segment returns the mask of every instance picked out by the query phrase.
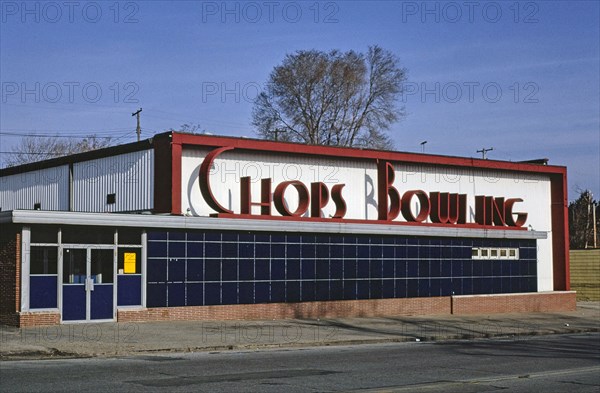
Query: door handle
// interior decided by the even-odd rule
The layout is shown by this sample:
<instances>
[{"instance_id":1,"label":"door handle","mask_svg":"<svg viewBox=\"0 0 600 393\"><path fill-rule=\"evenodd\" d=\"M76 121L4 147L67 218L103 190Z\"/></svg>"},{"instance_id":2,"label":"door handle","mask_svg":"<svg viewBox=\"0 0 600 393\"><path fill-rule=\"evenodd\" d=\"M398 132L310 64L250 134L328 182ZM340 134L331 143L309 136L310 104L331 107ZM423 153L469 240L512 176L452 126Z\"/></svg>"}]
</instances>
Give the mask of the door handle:
<instances>
[{"instance_id":1,"label":"door handle","mask_svg":"<svg viewBox=\"0 0 600 393\"><path fill-rule=\"evenodd\" d=\"M86 281L86 291L93 291L94 289L94 283L92 278L87 278Z\"/></svg>"}]
</instances>

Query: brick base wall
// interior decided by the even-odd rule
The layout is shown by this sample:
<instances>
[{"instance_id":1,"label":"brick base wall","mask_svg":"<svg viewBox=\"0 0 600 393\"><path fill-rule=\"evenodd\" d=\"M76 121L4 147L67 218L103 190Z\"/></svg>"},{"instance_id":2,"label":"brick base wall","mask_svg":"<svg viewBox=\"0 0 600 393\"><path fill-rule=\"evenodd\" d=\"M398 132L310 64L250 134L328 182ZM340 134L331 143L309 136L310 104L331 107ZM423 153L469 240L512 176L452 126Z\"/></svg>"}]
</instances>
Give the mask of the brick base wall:
<instances>
[{"instance_id":1,"label":"brick base wall","mask_svg":"<svg viewBox=\"0 0 600 393\"><path fill-rule=\"evenodd\" d=\"M2 228L2 232L0 238L0 324L18 326L18 317L17 313L20 308L20 261L21 257L20 248L20 234L15 227L6 226Z\"/></svg>"},{"instance_id":2,"label":"brick base wall","mask_svg":"<svg viewBox=\"0 0 600 393\"><path fill-rule=\"evenodd\" d=\"M155 308L136 310L118 310L118 322L188 320L258 320L263 319L324 318L394 316L450 314L450 297L434 297L428 298L392 299L370 300L334 301L294 303L280 303L249 305L236 305L185 307Z\"/></svg>"},{"instance_id":3,"label":"brick base wall","mask_svg":"<svg viewBox=\"0 0 600 393\"><path fill-rule=\"evenodd\" d=\"M311 319L320 318L370 317L452 314L458 315L498 313L555 312L576 311L576 293L572 291L565 292L549 292L522 294L477 295L446 297L397 299L316 302L296 303L281 303L250 305L207 306L137 309L123 309L117 311L117 322L141 322L187 320L255 320L305 318ZM56 312L27 312L4 315L1 324L23 327L54 325L60 324L60 314Z\"/></svg>"},{"instance_id":4,"label":"brick base wall","mask_svg":"<svg viewBox=\"0 0 600 393\"><path fill-rule=\"evenodd\" d=\"M56 325L60 324L60 313L56 312L29 312L25 313L19 313L19 327L45 326L50 325Z\"/></svg>"},{"instance_id":5,"label":"brick base wall","mask_svg":"<svg viewBox=\"0 0 600 393\"><path fill-rule=\"evenodd\" d=\"M544 292L525 294L472 295L456 296L452 297L452 313L457 315L472 314L497 313L514 313L537 312L553 312L576 311L576 294L573 290L564 292Z\"/></svg>"}]
</instances>

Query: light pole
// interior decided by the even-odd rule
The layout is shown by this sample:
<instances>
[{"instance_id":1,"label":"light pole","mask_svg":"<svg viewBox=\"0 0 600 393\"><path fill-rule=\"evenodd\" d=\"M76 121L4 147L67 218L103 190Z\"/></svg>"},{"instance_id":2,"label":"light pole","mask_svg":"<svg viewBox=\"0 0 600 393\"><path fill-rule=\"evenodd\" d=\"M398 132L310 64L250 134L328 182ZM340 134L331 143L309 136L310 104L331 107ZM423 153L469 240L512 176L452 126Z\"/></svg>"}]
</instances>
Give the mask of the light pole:
<instances>
[{"instance_id":1,"label":"light pole","mask_svg":"<svg viewBox=\"0 0 600 393\"><path fill-rule=\"evenodd\" d=\"M481 150L477 150L477 153L482 153L482 159L486 159L486 153L489 151L491 151L495 149L492 147L490 148L482 148Z\"/></svg>"}]
</instances>

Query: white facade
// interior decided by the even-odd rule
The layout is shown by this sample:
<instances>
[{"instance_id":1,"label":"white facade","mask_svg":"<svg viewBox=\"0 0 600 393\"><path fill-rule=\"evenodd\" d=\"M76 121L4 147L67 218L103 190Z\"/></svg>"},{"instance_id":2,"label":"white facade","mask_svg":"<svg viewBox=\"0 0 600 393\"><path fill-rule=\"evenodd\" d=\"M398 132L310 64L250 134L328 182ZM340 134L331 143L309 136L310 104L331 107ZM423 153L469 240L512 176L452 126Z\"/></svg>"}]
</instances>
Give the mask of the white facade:
<instances>
[{"instance_id":1,"label":"white facade","mask_svg":"<svg viewBox=\"0 0 600 393\"><path fill-rule=\"evenodd\" d=\"M156 166L154 148L5 176L0 178L0 207L2 211L19 210L69 211L90 213L151 211L154 207L155 183L165 179L155 179ZM226 151L215 159L210 176L211 190L219 204L240 214L240 178L248 175L251 179L252 202L260 202L261 178L272 178L272 193L282 181L299 180L309 189L312 182L323 182L330 192L335 184L345 184L342 193L347 209L344 219L375 221L378 217L377 164L375 159L349 158L235 149ZM523 199L514 205L515 211L527 213L526 230L545 233L546 237L530 236L537 239L538 277L538 291L553 291L553 241L551 211L552 203L550 174L428 164L417 165L391 161L395 171L394 187L402 194L410 190L467 194L467 223L475 223L475 197L479 195ZM199 170L205 156L215 148L184 145L181 158L181 214L192 217L207 217L215 212L202 197L199 184ZM526 231L461 227L459 237L468 237L476 232L478 238L483 230L488 238L528 235ZM298 204L298 195L294 187L288 187L284 198L292 212ZM332 217L336 210L335 202L331 199L322 210L324 218ZM275 223L287 231L301 224L280 221ZM415 197L412 202L414 213L420 209ZM254 206L251 214L260 215L260 207ZM458 228L448 225L443 228L447 233ZM279 211L272 205L271 214L278 217ZM424 232L433 227L422 226L417 230ZM400 215L393 221L404 222L404 218ZM156 190L169 194L166 179L165 190ZM440 233L430 229L433 237Z\"/></svg>"},{"instance_id":2,"label":"white facade","mask_svg":"<svg viewBox=\"0 0 600 393\"><path fill-rule=\"evenodd\" d=\"M272 192L279 183L289 180L299 180L310 189L310 182L324 182L330 190L336 184L345 184L342 194L347 204L346 219L377 220L377 169L375 160L335 158L320 158L312 156L232 150L225 152L215 159L210 178L211 188L216 200L223 206L240 214L240 177L249 175L252 179L252 201L260 201L260 178L272 178ZM530 174L473 168L455 168L431 165L407 165L392 161L395 169L395 186L401 194L409 190L422 190L429 193L434 191L467 194L467 223L474 223L475 207L475 195L481 195L510 198L522 198L523 202L515 204L515 211L529 213L525 226L529 229L547 233L547 238L538 240L538 291L549 291L553 290L552 259L551 197L549 176L541 174ZM215 213L204 200L200 192L198 176L203 159L211 149L185 147L182 152L181 207L184 214L195 216L206 216ZM284 196L292 211L297 206L298 198L294 187L289 187ZM335 213L335 204L331 200L323 210L324 217L329 217ZM259 207L253 207L253 214L260 214ZM418 203L415 198L413 211L418 211ZM276 209L272 207L272 215L279 215ZM395 221L403 222L404 218L400 215ZM492 229L489 237L493 237Z\"/></svg>"}]
</instances>

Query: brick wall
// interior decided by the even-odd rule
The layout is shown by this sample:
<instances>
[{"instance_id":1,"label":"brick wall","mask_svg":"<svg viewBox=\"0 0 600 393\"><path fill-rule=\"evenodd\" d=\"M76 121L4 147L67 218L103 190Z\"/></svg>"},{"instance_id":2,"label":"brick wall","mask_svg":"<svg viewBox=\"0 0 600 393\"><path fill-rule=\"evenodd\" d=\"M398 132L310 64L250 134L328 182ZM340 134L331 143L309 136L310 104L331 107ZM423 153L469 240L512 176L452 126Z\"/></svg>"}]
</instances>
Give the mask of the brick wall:
<instances>
[{"instance_id":1,"label":"brick wall","mask_svg":"<svg viewBox=\"0 0 600 393\"><path fill-rule=\"evenodd\" d=\"M48 325L56 325L60 324L60 313L56 312L28 312L24 313L19 313L19 327L47 326Z\"/></svg>"},{"instance_id":2,"label":"brick wall","mask_svg":"<svg viewBox=\"0 0 600 393\"><path fill-rule=\"evenodd\" d=\"M433 297L431 298L385 299L371 300L333 301L292 303L275 303L267 304L184 307L154 308L139 310L118 310L118 322L185 320L245 320L307 318L332 318L355 317L394 316L450 314L450 297Z\"/></svg>"},{"instance_id":3,"label":"brick wall","mask_svg":"<svg viewBox=\"0 0 600 393\"><path fill-rule=\"evenodd\" d=\"M472 314L499 313L552 312L576 311L576 294L573 290L563 292L548 292L512 294L484 295L474 295L456 296L452 297L452 313L457 315Z\"/></svg>"},{"instance_id":4,"label":"brick wall","mask_svg":"<svg viewBox=\"0 0 600 393\"><path fill-rule=\"evenodd\" d=\"M20 250L21 236L15 227L4 226L0 235L0 324L4 324L18 326L18 312L20 309L20 264L21 254Z\"/></svg>"},{"instance_id":5,"label":"brick wall","mask_svg":"<svg viewBox=\"0 0 600 393\"><path fill-rule=\"evenodd\" d=\"M461 315L468 314L534 312L551 312L574 311L576 307L575 292L555 292L499 295L481 295L446 297L372 300L342 301L296 303L281 303L267 304L187 307L155 308L135 310L118 310L118 322L135 322L181 320L259 320L264 319L369 317L384 316L404 316L415 315L454 314Z\"/></svg>"}]
</instances>

